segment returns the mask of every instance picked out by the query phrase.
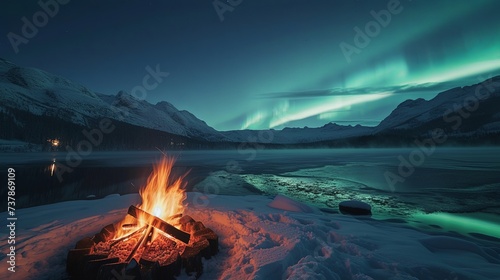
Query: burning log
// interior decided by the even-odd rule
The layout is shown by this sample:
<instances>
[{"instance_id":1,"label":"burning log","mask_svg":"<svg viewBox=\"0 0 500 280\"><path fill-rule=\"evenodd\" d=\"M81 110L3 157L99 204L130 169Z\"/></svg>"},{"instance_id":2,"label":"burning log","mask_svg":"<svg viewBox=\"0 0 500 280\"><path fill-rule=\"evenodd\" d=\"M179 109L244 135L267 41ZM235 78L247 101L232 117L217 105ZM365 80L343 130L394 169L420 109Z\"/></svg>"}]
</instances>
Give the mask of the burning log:
<instances>
[{"instance_id":1,"label":"burning log","mask_svg":"<svg viewBox=\"0 0 500 280\"><path fill-rule=\"evenodd\" d=\"M83 239L76 243L75 248L76 249L85 249L90 248L95 245L94 241L91 238L87 237Z\"/></svg>"},{"instance_id":2,"label":"burning log","mask_svg":"<svg viewBox=\"0 0 500 280\"><path fill-rule=\"evenodd\" d=\"M119 242L131 237L132 236L141 231L146 229L147 227L148 226L144 226L134 231L119 238L113 241L110 245L111 248Z\"/></svg>"},{"instance_id":3,"label":"burning log","mask_svg":"<svg viewBox=\"0 0 500 280\"><path fill-rule=\"evenodd\" d=\"M101 267L104 265L118 262L120 260L117 258L104 258L100 259L92 260L86 262L82 271L82 279L96 279L99 273Z\"/></svg>"},{"instance_id":4,"label":"burning log","mask_svg":"<svg viewBox=\"0 0 500 280\"><path fill-rule=\"evenodd\" d=\"M209 258L218 252L218 236L210 229L205 227L202 222L196 221L189 216L184 216L178 220L179 229L154 216L132 205L128 210L136 217L151 217L155 217L150 225L131 227L127 226L131 231L113 240L114 230L120 227L120 225L109 225L105 227L91 238L87 237L77 242L75 248L68 252L67 263L67 271L72 279L119 279L118 275L127 276L146 277L146 279L175 279L182 269L189 273L195 273L196 276L200 276L203 270L202 258ZM157 229L158 236L153 240L149 240L152 236L152 229ZM174 217L179 218L180 214Z\"/></svg>"},{"instance_id":5,"label":"burning log","mask_svg":"<svg viewBox=\"0 0 500 280\"><path fill-rule=\"evenodd\" d=\"M175 279L183 268L188 273L194 272L198 278L203 270L202 258L209 258L218 252L218 236L201 222L190 217L182 215L185 196L182 186L182 178L175 180L169 179L174 160L163 159L148 179L147 186L139 191L143 202L138 206L129 206L128 215L121 222L105 226L102 230L91 237L87 237L77 242L75 248L68 252L67 261L67 271L71 279Z\"/></svg>"},{"instance_id":6,"label":"burning log","mask_svg":"<svg viewBox=\"0 0 500 280\"><path fill-rule=\"evenodd\" d=\"M209 251L206 252L203 256L208 259L212 256L218 253L218 237L216 233L214 232L209 228L205 228L200 230L193 233L193 239L199 241L205 239L209 242Z\"/></svg>"},{"instance_id":7,"label":"burning log","mask_svg":"<svg viewBox=\"0 0 500 280\"><path fill-rule=\"evenodd\" d=\"M69 275L77 275L79 271L79 267L80 265L83 261L84 256L90 254L91 248L86 248L88 249L74 249L69 251L67 256L66 269Z\"/></svg>"},{"instance_id":8,"label":"burning log","mask_svg":"<svg viewBox=\"0 0 500 280\"><path fill-rule=\"evenodd\" d=\"M139 248L142 246L152 233L153 228L150 225L138 241L134 248L133 248L128 256L125 261L127 262L127 263L131 261L131 260L134 256Z\"/></svg>"},{"instance_id":9,"label":"burning log","mask_svg":"<svg viewBox=\"0 0 500 280\"><path fill-rule=\"evenodd\" d=\"M143 253L139 262L143 266L155 269L157 274L161 275L160 279L172 279L174 275L179 275L182 265L180 254L180 249L176 242L169 238L164 236L160 236L155 239Z\"/></svg>"},{"instance_id":10,"label":"burning log","mask_svg":"<svg viewBox=\"0 0 500 280\"><path fill-rule=\"evenodd\" d=\"M132 205L128 210L128 214L144 222L149 221L153 221L147 224L151 226L158 229L171 236L187 244L189 243L190 238L190 234L182 231L176 228L170 224L157 217L150 214Z\"/></svg>"}]
</instances>

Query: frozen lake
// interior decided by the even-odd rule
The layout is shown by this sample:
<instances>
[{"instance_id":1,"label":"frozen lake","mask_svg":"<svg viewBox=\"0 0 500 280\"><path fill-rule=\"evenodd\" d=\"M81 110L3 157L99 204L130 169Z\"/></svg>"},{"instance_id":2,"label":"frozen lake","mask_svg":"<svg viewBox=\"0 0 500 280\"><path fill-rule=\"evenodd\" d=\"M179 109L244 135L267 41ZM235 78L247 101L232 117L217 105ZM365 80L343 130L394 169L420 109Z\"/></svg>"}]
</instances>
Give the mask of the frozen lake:
<instances>
[{"instance_id":1,"label":"frozen lake","mask_svg":"<svg viewBox=\"0 0 500 280\"><path fill-rule=\"evenodd\" d=\"M441 211L452 213L486 213L500 215L500 148L441 148L422 158L410 156L415 149L318 149L296 150L255 150L177 151L168 154L178 158L173 172L180 176L189 170L187 189L216 194L241 195L255 193L270 195L281 193L321 207L336 208L340 201L348 199L360 199L371 203L379 215L389 217L408 214L416 209L428 213ZM17 175L17 195L18 206L25 207L67 200L84 199L90 195L102 197L112 193L134 193L144 183L154 164L162 155L159 151L135 152L96 152L84 157L78 165L68 161L67 153L45 153L3 154L1 158L2 166L15 167ZM64 166L71 167L72 172L61 173ZM400 166L406 159L412 166ZM388 183L388 176L397 180ZM54 163L56 167L52 175L51 168ZM61 180L57 177L58 167Z\"/></svg>"}]
</instances>

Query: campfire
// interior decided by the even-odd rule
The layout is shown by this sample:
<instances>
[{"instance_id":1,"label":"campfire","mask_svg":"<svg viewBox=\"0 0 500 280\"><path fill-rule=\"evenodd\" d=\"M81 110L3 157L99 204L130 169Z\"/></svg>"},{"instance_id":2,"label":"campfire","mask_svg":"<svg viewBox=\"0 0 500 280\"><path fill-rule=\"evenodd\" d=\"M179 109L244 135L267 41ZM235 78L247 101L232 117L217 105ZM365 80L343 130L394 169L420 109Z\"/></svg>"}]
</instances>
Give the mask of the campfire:
<instances>
[{"instance_id":1,"label":"campfire","mask_svg":"<svg viewBox=\"0 0 500 280\"><path fill-rule=\"evenodd\" d=\"M68 252L67 261L67 271L72 279L175 279L184 268L188 274L195 273L197 277L203 272L202 258L209 258L218 252L218 236L210 229L205 227L203 223L183 214L183 202L186 197L183 180L184 176L171 180L171 173L174 160L165 156L154 168L145 187L141 188L140 193L143 202L138 206L130 205L127 214L122 221L106 226L92 237L87 237L77 242L75 248Z\"/></svg>"}]
</instances>

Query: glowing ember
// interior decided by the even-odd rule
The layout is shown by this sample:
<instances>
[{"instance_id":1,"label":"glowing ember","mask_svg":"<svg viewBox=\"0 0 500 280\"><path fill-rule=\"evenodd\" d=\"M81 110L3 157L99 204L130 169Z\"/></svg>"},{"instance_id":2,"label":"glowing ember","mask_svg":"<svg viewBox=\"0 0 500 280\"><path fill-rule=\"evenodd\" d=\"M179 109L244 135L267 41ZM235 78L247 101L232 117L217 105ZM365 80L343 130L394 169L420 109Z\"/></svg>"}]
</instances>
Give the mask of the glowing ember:
<instances>
[{"instance_id":1,"label":"glowing ember","mask_svg":"<svg viewBox=\"0 0 500 280\"><path fill-rule=\"evenodd\" d=\"M170 178L173 165L175 161L173 158L163 157L159 163L155 166L153 171L149 177L146 186L139 191L143 202L137 207L163 220L168 222L169 218L177 214L183 213L183 204L182 204L186 197L186 195L183 189L185 185L182 180L184 179L185 175L173 180ZM123 236L128 233L122 226L133 221L126 218L122 223L115 235L115 239ZM154 221L145 217L139 217L139 227L152 223Z\"/></svg>"}]
</instances>

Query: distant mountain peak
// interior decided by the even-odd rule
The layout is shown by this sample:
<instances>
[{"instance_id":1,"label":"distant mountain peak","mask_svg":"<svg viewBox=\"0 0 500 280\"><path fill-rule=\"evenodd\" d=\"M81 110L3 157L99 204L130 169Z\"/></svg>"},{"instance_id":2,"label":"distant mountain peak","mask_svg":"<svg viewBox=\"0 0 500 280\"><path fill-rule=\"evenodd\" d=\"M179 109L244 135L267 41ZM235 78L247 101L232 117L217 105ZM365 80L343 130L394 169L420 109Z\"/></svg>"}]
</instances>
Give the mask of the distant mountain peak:
<instances>
[{"instance_id":1,"label":"distant mountain peak","mask_svg":"<svg viewBox=\"0 0 500 280\"><path fill-rule=\"evenodd\" d=\"M177 108L172 104L166 101L159 101L161 102L157 102L154 106L162 110L177 110Z\"/></svg>"},{"instance_id":2,"label":"distant mountain peak","mask_svg":"<svg viewBox=\"0 0 500 280\"><path fill-rule=\"evenodd\" d=\"M500 107L500 104L496 105L491 104L500 102L500 76L497 76L480 83L473 85L461 87L456 87L439 93L433 98L429 100L425 100L421 98L414 100L409 99L398 105L375 129L375 133L392 130L411 130L426 126L430 126L429 123L439 123L442 128L450 129L450 126L454 126L453 133L460 133L459 127L463 122L467 122L467 125L461 128L472 132L476 126L477 129L486 125L486 127L495 127L487 124L493 121L493 112L490 112L491 108L495 106ZM470 106L477 106L477 110L463 113L459 116L460 120L451 119L451 113L458 109L467 107L468 102ZM478 98L478 92L483 92L487 99Z\"/></svg>"},{"instance_id":3,"label":"distant mountain peak","mask_svg":"<svg viewBox=\"0 0 500 280\"><path fill-rule=\"evenodd\" d=\"M54 116L79 125L87 125L91 119L100 119L104 117L138 126L157 130L188 137L210 141L218 141L227 140L225 137L189 112L177 110L173 105L167 102L160 102L155 106L144 100L140 100L122 89L114 95L97 94L83 86L62 77L34 68L26 68L18 66L2 59L0 63L0 111L6 107L28 112L37 115L47 115Z\"/></svg>"},{"instance_id":4,"label":"distant mountain peak","mask_svg":"<svg viewBox=\"0 0 500 280\"><path fill-rule=\"evenodd\" d=\"M417 136L428 132L428 128L438 127L450 130L449 126L459 123L442 120L445 113L451 109L464 107L470 100L474 100L477 89L481 86L490 90L494 89L489 95L487 100L481 100L478 105L478 110L470 114L470 118L463 117L463 125L452 132L458 134L464 131L470 134L500 131L500 119L498 111L500 107L500 76L490 78L494 85L482 84L454 88L440 93L430 100L419 99L403 101L377 127L368 127L360 125L342 125L332 121L318 128L285 128L281 130L268 129L259 131L251 130L240 130L221 132L217 131L188 111L178 109L172 104L166 101L158 102L154 105L144 100L138 99L123 89L114 95L107 95L95 92L66 78L33 68L22 68L0 57L0 112L21 112L25 115L36 116L51 116L72 124L86 126L102 118L108 118L135 126L156 130L204 141L232 142L267 141L278 144L292 144L318 142L352 138L376 134L387 131L399 131Z\"/></svg>"},{"instance_id":5,"label":"distant mountain peak","mask_svg":"<svg viewBox=\"0 0 500 280\"><path fill-rule=\"evenodd\" d=\"M124 90L120 90L116 95L118 97L126 96L130 96L130 94Z\"/></svg>"}]
</instances>

